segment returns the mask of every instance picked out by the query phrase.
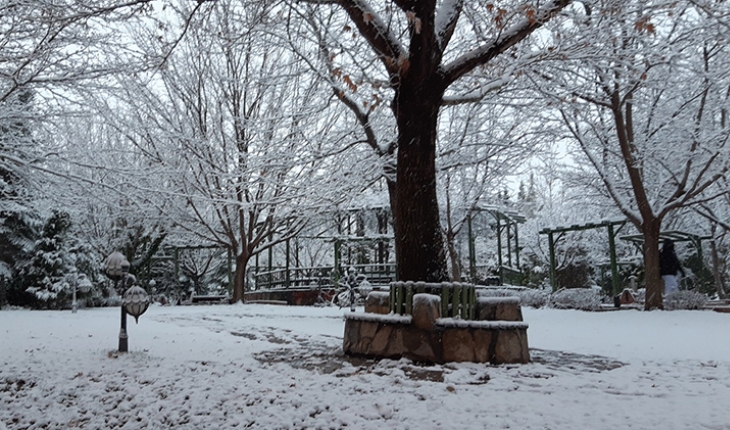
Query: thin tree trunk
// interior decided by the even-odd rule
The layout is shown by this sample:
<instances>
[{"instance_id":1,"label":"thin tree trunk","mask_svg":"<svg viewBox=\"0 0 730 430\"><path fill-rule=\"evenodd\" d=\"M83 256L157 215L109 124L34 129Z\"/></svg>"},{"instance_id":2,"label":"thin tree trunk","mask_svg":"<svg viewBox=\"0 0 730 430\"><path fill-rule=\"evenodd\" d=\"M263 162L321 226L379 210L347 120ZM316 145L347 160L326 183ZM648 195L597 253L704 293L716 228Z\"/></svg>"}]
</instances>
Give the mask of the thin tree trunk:
<instances>
[{"instance_id":1,"label":"thin tree trunk","mask_svg":"<svg viewBox=\"0 0 730 430\"><path fill-rule=\"evenodd\" d=\"M459 259L459 255L456 249L455 238L453 237L447 237L447 246L451 268L451 280L454 282L461 282L461 268Z\"/></svg>"},{"instance_id":2,"label":"thin tree trunk","mask_svg":"<svg viewBox=\"0 0 730 430\"><path fill-rule=\"evenodd\" d=\"M723 286L723 278L722 274L724 270L723 261L717 248L716 239L717 224L713 223L711 229L713 238L710 243L710 247L712 263L712 271L714 284L719 298L726 299L727 295Z\"/></svg>"},{"instance_id":3,"label":"thin tree trunk","mask_svg":"<svg viewBox=\"0 0 730 430\"><path fill-rule=\"evenodd\" d=\"M231 299L232 303L244 302L245 280L245 274L249 256L244 253L238 254L235 259L235 267L233 283L233 293Z\"/></svg>"},{"instance_id":4,"label":"thin tree trunk","mask_svg":"<svg viewBox=\"0 0 730 430\"><path fill-rule=\"evenodd\" d=\"M659 237L662 219L655 216L642 179L641 162L636 158L637 150L634 143L634 135L632 113L632 106L629 102L624 106L618 91L612 91L611 96L611 107L616 127L616 133L625 166L627 170L638 209L642 220L630 217L631 221L639 228L642 233L644 241L643 245L646 291L645 310L663 309L663 285L660 274L659 261ZM625 116L622 110L623 105L626 110Z\"/></svg>"},{"instance_id":5,"label":"thin tree trunk","mask_svg":"<svg viewBox=\"0 0 730 430\"><path fill-rule=\"evenodd\" d=\"M659 237L661 222L660 220L653 219L642 224L642 231L644 239L644 243L643 247L646 288L645 310L663 309L663 285L660 274L659 249Z\"/></svg>"},{"instance_id":6,"label":"thin tree trunk","mask_svg":"<svg viewBox=\"0 0 730 430\"><path fill-rule=\"evenodd\" d=\"M713 265L712 266L713 279L716 290L719 298L722 299L728 298L723 286L721 268L722 264L721 259L714 240L710 242L711 256Z\"/></svg>"}]
</instances>

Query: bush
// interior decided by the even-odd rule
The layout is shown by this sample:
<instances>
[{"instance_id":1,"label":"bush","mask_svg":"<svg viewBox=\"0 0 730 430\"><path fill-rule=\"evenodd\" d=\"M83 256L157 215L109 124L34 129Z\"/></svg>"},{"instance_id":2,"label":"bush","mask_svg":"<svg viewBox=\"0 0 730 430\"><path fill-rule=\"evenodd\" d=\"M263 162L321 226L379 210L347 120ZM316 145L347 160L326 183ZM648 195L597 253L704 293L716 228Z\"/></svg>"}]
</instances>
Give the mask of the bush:
<instances>
[{"instance_id":1,"label":"bush","mask_svg":"<svg viewBox=\"0 0 730 430\"><path fill-rule=\"evenodd\" d=\"M545 290L525 288L516 287L506 288L483 287L477 289L477 295L480 297L520 297L520 305L536 308L541 308L547 305L549 296L550 294Z\"/></svg>"},{"instance_id":2,"label":"bush","mask_svg":"<svg viewBox=\"0 0 730 430\"><path fill-rule=\"evenodd\" d=\"M694 291L676 291L678 292L671 293L666 296L664 300L664 304L665 310L695 310L702 309L708 299L707 295Z\"/></svg>"},{"instance_id":3,"label":"bush","mask_svg":"<svg viewBox=\"0 0 730 430\"><path fill-rule=\"evenodd\" d=\"M562 309L595 310L600 308L602 303L602 295L598 289L588 288L575 288L573 289L561 289L552 294L549 301L550 305L555 308Z\"/></svg>"}]
</instances>

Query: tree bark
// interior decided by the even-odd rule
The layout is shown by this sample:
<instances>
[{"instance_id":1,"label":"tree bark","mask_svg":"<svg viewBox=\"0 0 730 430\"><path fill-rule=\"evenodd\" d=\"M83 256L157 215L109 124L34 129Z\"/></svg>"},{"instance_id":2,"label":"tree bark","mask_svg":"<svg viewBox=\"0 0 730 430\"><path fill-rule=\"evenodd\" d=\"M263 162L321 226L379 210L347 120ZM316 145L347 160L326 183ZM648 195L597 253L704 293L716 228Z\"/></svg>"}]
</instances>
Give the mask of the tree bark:
<instances>
[{"instance_id":1,"label":"tree bark","mask_svg":"<svg viewBox=\"0 0 730 430\"><path fill-rule=\"evenodd\" d=\"M244 252L237 255L235 259L235 268L233 282L233 291L231 301L233 303L244 302L245 280L246 269L250 256Z\"/></svg>"},{"instance_id":2,"label":"tree bark","mask_svg":"<svg viewBox=\"0 0 730 430\"><path fill-rule=\"evenodd\" d=\"M456 282L461 282L461 268L459 259L459 255L456 249L455 237L452 235L447 236L447 247L451 269L451 281Z\"/></svg>"},{"instance_id":3,"label":"tree bark","mask_svg":"<svg viewBox=\"0 0 730 430\"><path fill-rule=\"evenodd\" d=\"M436 135L438 114L443 94L440 85L424 80L409 79L410 82L402 82L396 97L394 110L398 126L398 165L395 188L394 229L396 234L397 278L402 281L416 281L439 282L448 280L448 275L436 188Z\"/></svg>"},{"instance_id":4,"label":"tree bark","mask_svg":"<svg viewBox=\"0 0 730 430\"><path fill-rule=\"evenodd\" d=\"M368 42L389 75L391 88L396 92L392 107L398 128L397 169L395 191L390 195L393 213L398 280L403 280L439 282L449 279L436 190L436 138L438 114L446 88L451 84L479 66L490 62L542 26L569 4L572 0L552 0L532 12L535 16L527 16L491 41L468 51L448 64L442 64L443 56L460 18L463 3L459 0L445 10L439 9L439 13L444 13L445 21L436 21L436 7L445 8L448 3L435 0L392 0L389 8L402 10L408 22L407 43L403 44L385 19L375 19L377 15L366 0L335 0L329 1L309 0L314 3L339 5L347 13L359 32Z\"/></svg>"},{"instance_id":5,"label":"tree bark","mask_svg":"<svg viewBox=\"0 0 730 430\"><path fill-rule=\"evenodd\" d=\"M722 299L726 299L727 295L724 288L723 283L724 264L723 260L720 256L716 241L717 237L716 230L717 232L717 224L713 223L711 229L711 231L713 238L710 242L710 246L712 265L712 271L714 284L719 298Z\"/></svg>"},{"instance_id":6,"label":"tree bark","mask_svg":"<svg viewBox=\"0 0 730 430\"><path fill-rule=\"evenodd\" d=\"M641 229L644 239L643 249L646 287L645 310L663 309L663 285L660 274L659 247L659 237L661 224L661 220L654 218L644 222Z\"/></svg>"},{"instance_id":7,"label":"tree bark","mask_svg":"<svg viewBox=\"0 0 730 430\"><path fill-rule=\"evenodd\" d=\"M637 150L634 143L634 137L632 107L630 103L622 103L620 95L617 90L610 91L611 108L616 127L616 133L625 166L627 170L635 200L637 204L641 220L627 214L627 216L642 233L644 241L643 248L646 289L645 310L663 309L663 285L660 274L659 263L659 239L661 224L663 217L655 215L642 178L641 164L636 159Z\"/></svg>"}]
</instances>

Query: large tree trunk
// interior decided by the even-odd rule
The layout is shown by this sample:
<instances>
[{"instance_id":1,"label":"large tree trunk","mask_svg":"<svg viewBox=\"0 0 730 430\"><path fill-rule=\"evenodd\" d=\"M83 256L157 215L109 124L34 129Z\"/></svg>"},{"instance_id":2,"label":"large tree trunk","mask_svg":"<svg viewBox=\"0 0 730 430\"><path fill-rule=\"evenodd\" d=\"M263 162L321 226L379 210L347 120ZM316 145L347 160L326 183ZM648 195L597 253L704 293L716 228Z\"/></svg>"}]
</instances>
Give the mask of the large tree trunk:
<instances>
[{"instance_id":1,"label":"large tree trunk","mask_svg":"<svg viewBox=\"0 0 730 430\"><path fill-rule=\"evenodd\" d=\"M408 21L407 43L401 43L400 36L391 28L389 19L381 19L372 12L368 1L340 0L336 2L311 2L339 4L357 26L359 32L368 42L388 72L391 87L396 92L392 107L398 128L397 169L393 210L396 245L397 276L400 281L447 281L448 275L436 190L435 147L438 115L445 90L451 84L479 66L486 64L534 32L569 4L570 0L553 0L540 8L535 17L528 17L512 26L495 40L472 49L447 64L442 64L443 55L460 19L463 1L450 3L431 0L386 2L387 8L402 9ZM441 16L446 18L437 23L436 18L437 5Z\"/></svg>"},{"instance_id":2,"label":"large tree trunk","mask_svg":"<svg viewBox=\"0 0 730 430\"><path fill-rule=\"evenodd\" d=\"M440 216L436 188L436 169L435 165L436 147L437 119L443 92L434 82L420 81L420 84L409 85L402 83L396 96L394 109L398 126L398 147L396 187L396 205L394 209L394 227L396 240L397 278L402 281L416 281L439 282L448 280L446 257L440 223Z\"/></svg>"},{"instance_id":3,"label":"large tree trunk","mask_svg":"<svg viewBox=\"0 0 730 430\"><path fill-rule=\"evenodd\" d=\"M642 224L642 231L644 240L643 249L646 287L645 310L663 309L663 285L660 274L659 249L659 237L661 222L660 220L653 219Z\"/></svg>"}]
</instances>

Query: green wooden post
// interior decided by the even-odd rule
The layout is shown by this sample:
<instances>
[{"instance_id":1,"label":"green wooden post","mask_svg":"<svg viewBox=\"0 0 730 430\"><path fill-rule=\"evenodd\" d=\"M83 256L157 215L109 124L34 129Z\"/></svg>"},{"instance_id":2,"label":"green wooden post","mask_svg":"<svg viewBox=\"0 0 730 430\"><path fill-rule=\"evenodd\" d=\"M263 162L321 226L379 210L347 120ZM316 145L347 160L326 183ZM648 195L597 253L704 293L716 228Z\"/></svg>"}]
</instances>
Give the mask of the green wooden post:
<instances>
[{"instance_id":1,"label":"green wooden post","mask_svg":"<svg viewBox=\"0 0 730 430\"><path fill-rule=\"evenodd\" d=\"M501 274L501 268L503 264L502 253L501 233L501 229L500 216L498 215L496 216L497 226L497 236L498 258L498 264L500 271L500 276Z\"/></svg>"},{"instance_id":2,"label":"green wooden post","mask_svg":"<svg viewBox=\"0 0 730 430\"><path fill-rule=\"evenodd\" d=\"M400 313L398 309L397 303L398 297L398 286L394 285L392 293L393 297L393 301L391 302L391 306L395 314L399 314Z\"/></svg>"},{"instance_id":3,"label":"green wooden post","mask_svg":"<svg viewBox=\"0 0 730 430\"><path fill-rule=\"evenodd\" d=\"M463 309L463 313L462 317L466 320L470 320L471 310L471 291L469 285L465 285L463 288L463 295L462 299Z\"/></svg>"},{"instance_id":4,"label":"green wooden post","mask_svg":"<svg viewBox=\"0 0 730 430\"><path fill-rule=\"evenodd\" d=\"M442 285L441 288L441 314L443 318L447 318L449 313L449 301L450 293L449 289Z\"/></svg>"},{"instance_id":5,"label":"green wooden post","mask_svg":"<svg viewBox=\"0 0 730 430\"><path fill-rule=\"evenodd\" d=\"M268 288L272 288L274 281L272 270L273 270L273 247L269 247L268 250ZM273 234L274 233L270 234L270 240L274 239L273 238Z\"/></svg>"},{"instance_id":6,"label":"green wooden post","mask_svg":"<svg viewBox=\"0 0 730 430\"><path fill-rule=\"evenodd\" d=\"M334 244L334 278L333 280L335 285L338 285L340 274L340 262L341 258L340 253L340 246L341 244L339 239L335 239Z\"/></svg>"},{"instance_id":7,"label":"green wooden post","mask_svg":"<svg viewBox=\"0 0 730 430\"><path fill-rule=\"evenodd\" d=\"M470 302L471 300L470 307L470 320L475 320L476 318L476 292L475 287L473 284L470 288Z\"/></svg>"},{"instance_id":8,"label":"green wooden post","mask_svg":"<svg viewBox=\"0 0 730 430\"><path fill-rule=\"evenodd\" d=\"M406 307L405 313L408 315L412 315L413 301L413 286L409 284L409 285L406 286L405 308Z\"/></svg>"},{"instance_id":9,"label":"green wooden post","mask_svg":"<svg viewBox=\"0 0 730 430\"><path fill-rule=\"evenodd\" d=\"M519 244L518 225L519 224L515 223L514 232L515 244L515 248L516 266L519 270L520 266L520 264L519 255L520 253Z\"/></svg>"},{"instance_id":10,"label":"green wooden post","mask_svg":"<svg viewBox=\"0 0 730 430\"><path fill-rule=\"evenodd\" d=\"M507 256L508 264L511 269L512 266L512 248L511 227L511 223L508 219L507 221L506 228L507 250Z\"/></svg>"},{"instance_id":11,"label":"green wooden post","mask_svg":"<svg viewBox=\"0 0 730 430\"><path fill-rule=\"evenodd\" d=\"M395 313L395 285L391 284L390 285L390 300L388 300L388 306L390 309L390 313Z\"/></svg>"},{"instance_id":12,"label":"green wooden post","mask_svg":"<svg viewBox=\"0 0 730 430\"><path fill-rule=\"evenodd\" d=\"M451 317L455 317L460 316L461 312L460 306L461 302L461 295L462 291L460 286L453 285L453 292L451 312Z\"/></svg>"},{"instance_id":13,"label":"green wooden post","mask_svg":"<svg viewBox=\"0 0 730 430\"><path fill-rule=\"evenodd\" d=\"M466 320L470 320L471 310L471 291L469 286L465 285L463 288L462 299L462 318Z\"/></svg>"},{"instance_id":14,"label":"green wooden post","mask_svg":"<svg viewBox=\"0 0 730 430\"><path fill-rule=\"evenodd\" d=\"M397 305L397 313L402 316L405 312L405 287L402 283L398 288L396 293L397 295L396 303Z\"/></svg>"},{"instance_id":15,"label":"green wooden post","mask_svg":"<svg viewBox=\"0 0 730 430\"><path fill-rule=\"evenodd\" d=\"M555 253L555 246L553 232L549 230L548 234L549 246L550 271L550 280L553 293L557 290L556 270Z\"/></svg>"},{"instance_id":16,"label":"green wooden post","mask_svg":"<svg viewBox=\"0 0 730 430\"><path fill-rule=\"evenodd\" d=\"M459 286L460 293L459 296L459 300L458 304L459 312L458 316L463 319L466 319L466 312L467 310L465 306L466 292L467 294L466 288L462 286Z\"/></svg>"},{"instance_id":17,"label":"green wooden post","mask_svg":"<svg viewBox=\"0 0 730 430\"><path fill-rule=\"evenodd\" d=\"M295 236L294 246L295 266L297 267L301 267L300 255L299 253L300 249L299 244L299 238Z\"/></svg>"},{"instance_id":18,"label":"green wooden post","mask_svg":"<svg viewBox=\"0 0 730 430\"><path fill-rule=\"evenodd\" d=\"M609 246L610 260L612 279L613 294L616 295L620 294L621 288L619 281L619 277L618 270L616 253L615 244L615 236L614 231L613 224L608 224Z\"/></svg>"},{"instance_id":19,"label":"green wooden post","mask_svg":"<svg viewBox=\"0 0 730 430\"><path fill-rule=\"evenodd\" d=\"M469 263L470 275L470 280L472 283L476 283L476 266L475 239L473 234L472 217L470 212L467 218L468 236Z\"/></svg>"},{"instance_id":20,"label":"green wooden post","mask_svg":"<svg viewBox=\"0 0 730 430\"><path fill-rule=\"evenodd\" d=\"M286 239L286 247L285 266L286 264L285 273L285 280L286 286L287 288L291 286L290 262L290 239Z\"/></svg>"}]
</instances>

